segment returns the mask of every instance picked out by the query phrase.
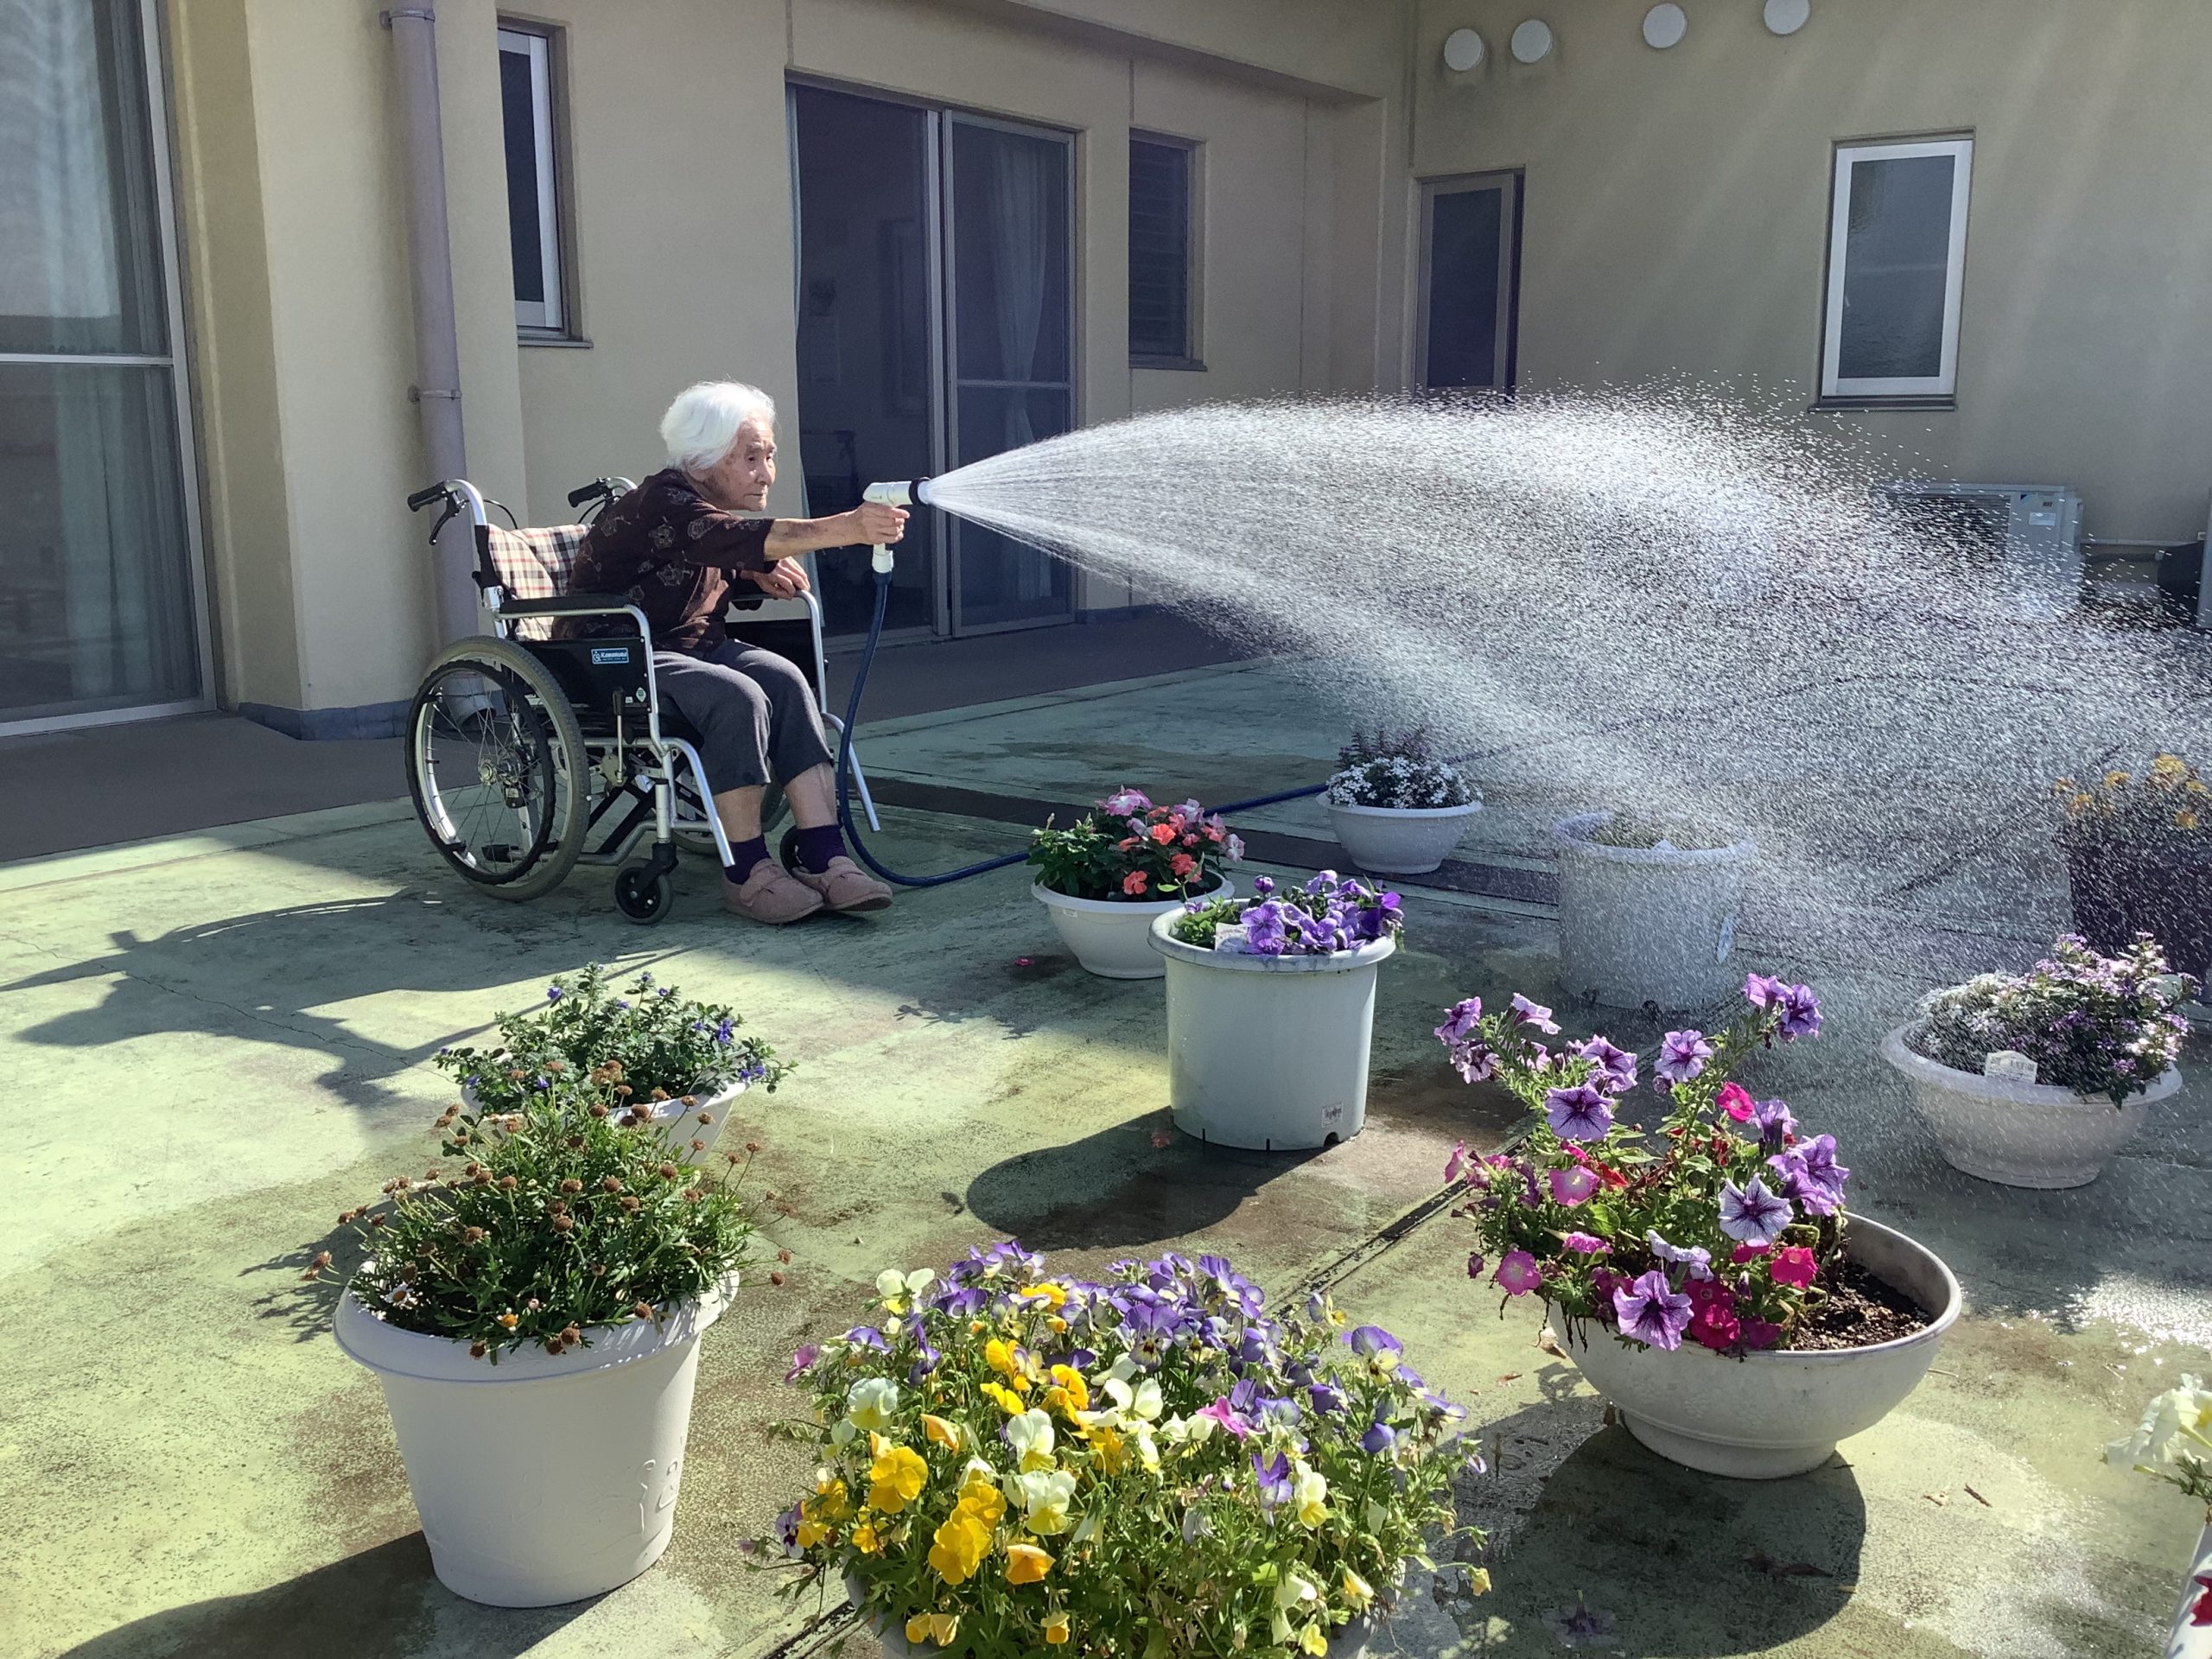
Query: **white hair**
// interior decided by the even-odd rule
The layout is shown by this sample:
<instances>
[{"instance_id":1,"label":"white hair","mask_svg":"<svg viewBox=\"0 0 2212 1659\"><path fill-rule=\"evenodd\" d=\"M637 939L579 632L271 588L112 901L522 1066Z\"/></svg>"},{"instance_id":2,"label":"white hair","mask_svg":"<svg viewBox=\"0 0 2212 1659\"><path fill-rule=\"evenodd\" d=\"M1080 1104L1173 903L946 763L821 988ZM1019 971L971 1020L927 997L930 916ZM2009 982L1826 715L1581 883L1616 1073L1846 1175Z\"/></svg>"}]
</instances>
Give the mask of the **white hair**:
<instances>
[{"instance_id":1,"label":"white hair","mask_svg":"<svg viewBox=\"0 0 2212 1659\"><path fill-rule=\"evenodd\" d=\"M772 400L756 386L733 381L702 381L688 387L674 399L661 420L659 430L671 463L693 476L705 474L720 463L734 447L740 429L749 419L772 429L776 416Z\"/></svg>"}]
</instances>

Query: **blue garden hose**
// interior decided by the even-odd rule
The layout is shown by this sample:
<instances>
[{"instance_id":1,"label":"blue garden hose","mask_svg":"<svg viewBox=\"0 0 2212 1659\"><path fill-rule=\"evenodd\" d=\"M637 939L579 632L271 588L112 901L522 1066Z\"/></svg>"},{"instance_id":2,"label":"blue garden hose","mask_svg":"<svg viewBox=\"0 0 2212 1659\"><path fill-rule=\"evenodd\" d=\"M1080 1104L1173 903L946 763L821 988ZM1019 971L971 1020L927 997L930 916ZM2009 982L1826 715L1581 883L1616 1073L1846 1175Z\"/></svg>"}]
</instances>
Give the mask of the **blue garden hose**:
<instances>
[{"instance_id":1,"label":"blue garden hose","mask_svg":"<svg viewBox=\"0 0 2212 1659\"><path fill-rule=\"evenodd\" d=\"M851 809L851 748L861 700L885 620L891 583L891 572L880 567L874 573L876 591L872 617L846 707L842 741L839 746L835 772L838 823L851 850L864 865L881 879L898 886L919 888L935 887L1027 861L1027 850L991 858L937 874L914 875L899 872L884 864L869 851L861 836ZM1327 789L1326 783L1277 792L1217 808L1224 816L1316 795Z\"/></svg>"}]
</instances>

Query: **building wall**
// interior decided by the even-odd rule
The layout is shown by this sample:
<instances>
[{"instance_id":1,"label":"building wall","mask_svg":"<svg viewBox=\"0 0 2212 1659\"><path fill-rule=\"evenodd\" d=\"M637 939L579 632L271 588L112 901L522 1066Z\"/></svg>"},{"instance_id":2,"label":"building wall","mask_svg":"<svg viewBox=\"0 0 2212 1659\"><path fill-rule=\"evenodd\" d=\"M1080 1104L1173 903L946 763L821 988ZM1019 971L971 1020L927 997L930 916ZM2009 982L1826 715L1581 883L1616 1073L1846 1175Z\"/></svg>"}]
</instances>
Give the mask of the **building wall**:
<instances>
[{"instance_id":1,"label":"building wall","mask_svg":"<svg viewBox=\"0 0 2212 1659\"><path fill-rule=\"evenodd\" d=\"M1524 387L1619 384L1686 372L1809 401L1817 391L1832 149L1836 140L1971 131L1975 140L1955 410L1821 414L1933 474L1993 481L2063 481L2082 489L2094 534L2182 539L2202 531L2212 474L2212 145L2204 142L2202 65L2212 59L2212 8L2197 0L2012 0L2001 6L1945 0L1815 0L1810 22L1787 39L1769 34L1752 0L1685 0L1688 35L1666 52L1643 45L1640 7L1563 0L1546 14L1557 36L1552 55L1534 67L1512 61L1506 41L1529 9L1516 0L1421 0L1411 171L1419 177L1516 166L1526 169L1519 368ZM1462 25L1478 28L1491 49L1476 72L1455 75L1441 64L1442 38Z\"/></svg>"}]
</instances>

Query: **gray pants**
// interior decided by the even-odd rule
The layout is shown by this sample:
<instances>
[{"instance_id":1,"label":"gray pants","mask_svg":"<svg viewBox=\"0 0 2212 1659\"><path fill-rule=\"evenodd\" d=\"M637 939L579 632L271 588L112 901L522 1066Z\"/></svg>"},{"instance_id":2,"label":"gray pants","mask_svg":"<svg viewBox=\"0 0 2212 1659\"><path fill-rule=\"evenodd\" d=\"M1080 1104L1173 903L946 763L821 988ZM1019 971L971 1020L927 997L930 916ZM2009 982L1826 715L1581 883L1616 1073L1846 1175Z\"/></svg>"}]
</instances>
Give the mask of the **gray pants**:
<instances>
[{"instance_id":1,"label":"gray pants","mask_svg":"<svg viewBox=\"0 0 2212 1659\"><path fill-rule=\"evenodd\" d=\"M716 793L774 780L780 784L832 760L810 682L799 667L770 651L731 641L701 657L655 650L652 662L664 703L681 714L701 734L700 753L710 791Z\"/></svg>"}]
</instances>

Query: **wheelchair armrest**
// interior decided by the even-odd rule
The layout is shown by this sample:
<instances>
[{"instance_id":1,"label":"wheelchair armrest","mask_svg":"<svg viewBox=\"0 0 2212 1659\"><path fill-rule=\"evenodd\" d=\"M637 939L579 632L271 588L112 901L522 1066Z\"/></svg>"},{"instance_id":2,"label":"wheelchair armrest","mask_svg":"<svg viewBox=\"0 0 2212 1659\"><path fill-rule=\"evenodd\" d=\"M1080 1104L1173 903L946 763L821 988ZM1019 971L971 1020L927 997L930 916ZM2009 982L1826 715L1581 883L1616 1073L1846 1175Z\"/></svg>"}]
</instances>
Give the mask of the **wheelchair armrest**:
<instances>
[{"instance_id":1,"label":"wheelchair armrest","mask_svg":"<svg viewBox=\"0 0 2212 1659\"><path fill-rule=\"evenodd\" d=\"M514 618L621 614L634 607L634 602L624 595L586 594L567 594L539 599L503 598L499 608L499 614Z\"/></svg>"}]
</instances>

